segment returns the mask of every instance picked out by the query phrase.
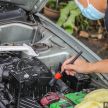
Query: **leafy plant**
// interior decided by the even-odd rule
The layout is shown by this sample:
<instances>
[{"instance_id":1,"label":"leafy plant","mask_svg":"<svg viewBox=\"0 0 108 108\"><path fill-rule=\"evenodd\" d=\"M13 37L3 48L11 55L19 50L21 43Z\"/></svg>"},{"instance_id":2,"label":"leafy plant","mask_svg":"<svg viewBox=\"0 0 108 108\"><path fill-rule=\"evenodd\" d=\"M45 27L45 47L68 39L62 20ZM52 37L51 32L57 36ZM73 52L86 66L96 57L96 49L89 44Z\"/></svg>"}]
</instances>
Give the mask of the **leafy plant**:
<instances>
[{"instance_id":1,"label":"leafy plant","mask_svg":"<svg viewBox=\"0 0 108 108\"><path fill-rule=\"evenodd\" d=\"M60 10L60 16L58 21L57 22L57 23L59 26L64 28L68 33L72 34L76 34L80 31L93 31L91 32L95 31L94 32L98 31L99 26L100 27L97 23L98 22L94 21L96 22L89 20L82 15L79 9L74 1L75 0L49 0L47 4L48 7L53 9L56 10Z\"/></svg>"},{"instance_id":2,"label":"leafy plant","mask_svg":"<svg viewBox=\"0 0 108 108\"><path fill-rule=\"evenodd\" d=\"M76 17L80 15L80 11L76 5L74 1L72 1L68 2L68 4L62 9L61 10L61 14L59 19L57 23L57 24L65 29L68 33L72 34L75 26L75 21Z\"/></svg>"},{"instance_id":3,"label":"leafy plant","mask_svg":"<svg viewBox=\"0 0 108 108\"><path fill-rule=\"evenodd\" d=\"M72 34L74 33L75 35L75 29L77 29L77 32L82 30L84 31L88 31L99 30L97 29L97 25L98 27L100 26L96 24L98 23L95 21L95 22L84 17L81 13L79 9L74 1L72 1L68 2L68 3L65 7L60 10L60 17L58 21L57 22L57 23L59 26L64 28L68 33Z\"/></svg>"}]
</instances>

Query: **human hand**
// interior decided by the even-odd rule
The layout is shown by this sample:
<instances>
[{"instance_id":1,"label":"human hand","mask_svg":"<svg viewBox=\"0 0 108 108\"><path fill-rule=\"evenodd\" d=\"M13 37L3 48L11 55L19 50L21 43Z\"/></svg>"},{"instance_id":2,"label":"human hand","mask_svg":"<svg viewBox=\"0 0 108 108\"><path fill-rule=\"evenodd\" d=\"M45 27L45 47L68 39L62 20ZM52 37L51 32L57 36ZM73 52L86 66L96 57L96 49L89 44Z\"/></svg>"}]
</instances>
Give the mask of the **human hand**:
<instances>
[{"instance_id":1,"label":"human hand","mask_svg":"<svg viewBox=\"0 0 108 108\"><path fill-rule=\"evenodd\" d=\"M82 59L78 59L73 63L75 64L69 64L70 62L73 58L74 57L67 59L63 64L61 68L62 72L65 71L67 75L72 75L73 76L77 73L82 73L86 74L90 73L90 70L91 64L86 61Z\"/></svg>"}]
</instances>

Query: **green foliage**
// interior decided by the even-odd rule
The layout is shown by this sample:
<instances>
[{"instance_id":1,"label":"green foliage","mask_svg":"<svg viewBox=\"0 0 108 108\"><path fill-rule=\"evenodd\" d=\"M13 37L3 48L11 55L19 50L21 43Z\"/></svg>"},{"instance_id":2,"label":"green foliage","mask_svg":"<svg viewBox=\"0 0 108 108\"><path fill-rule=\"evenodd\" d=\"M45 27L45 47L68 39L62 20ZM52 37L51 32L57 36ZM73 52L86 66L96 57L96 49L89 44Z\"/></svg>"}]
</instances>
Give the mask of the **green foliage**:
<instances>
[{"instance_id":1,"label":"green foliage","mask_svg":"<svg viewBox=\"0 0 108 108\"><path fill-rule=\"evenodd\" d=\"M47 6L53 9L55 9L56 5L56 0L48 0Z\"/></svg>"},{"instance_id":2,"label":"green foliage","mask_svg":"<svg viewBox=\"0 0 108 108\"><path fill-rule=\"evenodd\" d=\"M57 23L57 24L65 29L68 33L72 34L73 32L73 31L75 24L75 20L76 16L80 15L80 12L76 5L74 1L71 1L66 5L67 6L62 9L61 10L61 14L59 19Z\"/></svg>"},{"instance_id":3,"label":"green foliage","mask_svg":"<svg viewBox=\"0 0 108 108\"><path fill-rule=\"evenodd\" d=\"M66 6L65 8L61 9L61 10L60 14L61 12L60 17L57 23L60 27L61 26L64 24L68 17L69 11L70 11L68 7Z\"/></svg>"},{"instance_id":4,"label":"green foliage","mask_svg":"<svg viewBox=\"0 0 108 108\"><path fill-rule=\"evenodd\" d=\"M92 29L91 23L92 25L93 21L86 18L81 14L80 15L76 17L76 21L75 24L79 30L89 31L87 30Z\"/></svg>"},{"instance_id":5,"label":"green foliage","mask_svg":"<svg viewBox=\"0 0 108 108\"><path fill-rule=\"evenodd\" d=\"M86 19L81 13L79 9L74 1L75 0L59 0L59 2L56 1L58 0L49 0L47 6L48 4L50 8L58 10L60 9L60 16L57 22L57 23L59 26L64 28L68 33L72 34L75 33L73 34L77 33L73 31L75 31L74 28L76 28L77 32L81 30L87 31L92 30L92 27L94 26L91 26L93 22L93 21Z\"/></svg>"},{"instance_id":6,"label":"green foliage","mask_svg":"<svg viewBox=\"0 0 108 108\"><path fill-rule=\"evenodd\" d=\"M68 33L72 34L73 33L73 29L75 26L75 22L76 16L79 14L75 11L77 10L75 10L71 12L70 15L67 20L63 25L63 26L66 30Z\"/></svg>"}]
</instances>

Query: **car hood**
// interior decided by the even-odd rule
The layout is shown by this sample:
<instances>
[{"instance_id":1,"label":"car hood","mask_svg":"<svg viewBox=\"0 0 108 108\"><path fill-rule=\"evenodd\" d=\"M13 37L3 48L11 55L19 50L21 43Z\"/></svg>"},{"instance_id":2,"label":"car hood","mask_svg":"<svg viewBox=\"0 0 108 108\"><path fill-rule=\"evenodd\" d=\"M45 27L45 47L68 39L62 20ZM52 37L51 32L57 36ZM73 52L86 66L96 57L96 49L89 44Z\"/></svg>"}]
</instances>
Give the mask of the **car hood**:
<instances>
[{"instance_id":1,"label":"car hood","mask_svg":"<svg viewBox=\"0 0 108 108\"><path fill-rule=\"evenodd\" d=\"M49 0L1 0L1 1L13 3L27 11L29 11L33 13L39 12L44 6L47 2Z\"/></svg>"}]
</instances>

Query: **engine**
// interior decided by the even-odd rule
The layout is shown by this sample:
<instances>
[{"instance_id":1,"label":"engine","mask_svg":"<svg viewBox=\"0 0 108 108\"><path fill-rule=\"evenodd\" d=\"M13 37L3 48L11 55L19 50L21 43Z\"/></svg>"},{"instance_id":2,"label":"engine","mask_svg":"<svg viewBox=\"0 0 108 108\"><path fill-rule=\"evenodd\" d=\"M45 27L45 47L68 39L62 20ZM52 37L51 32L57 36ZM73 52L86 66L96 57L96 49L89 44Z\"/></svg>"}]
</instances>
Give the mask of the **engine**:
<instances>
[{"instance_id":1,"label":"engine","mask_svg":"<svg viewBox=\"0 0 108 108\"><path fill-rule=\"evenodd\" d=\"M99 88L104 87L106 88L107 83L106 80L103 80L105 76L100 76L93 74L92 75L78 74L75 76L68 76L65 72L61 73L61 78L55 81L55 75L61 71L61 66L65 59L75 55L82 50L85 53L80 56L84 59L90 61L95 61L96 58L92 52L88 50L74 38L69 36L64 32L57 27L50 23L47 19L40 15L32 14L32 10L35 3L30 1L36 1L37 4L44 1L40 0L0 0L0 20L2 24L0 26L0 108L73 108L77 105L80 104L87 94L92 91ZM21 8L10 2L18 4ZM35 55L31 53L34 52L36 57L30 57ZM36 4L34 8L38 8ZM26 9L29 10L30 11L26 11ZM105 94L107 92L104 90ZM23 4L19 3L23 2ZM8 2L3 1L9 1ZM53 84L50 83L53 82Z\"/></svg>"},{"instance_id":2,"label":"engine","mask_svg":"<svg viewBox=\"0 0 108 108\"><path fill-rule=\"evenodd\" d=\"M10 103L14 103L18 108L21 99L27 98L31 99L38 100L47 93L55 90L50 87L49 88L48 82L51 80L52 76L52 75L48 68L38 59L34 57L32 58L21 58L20 56L20 52L19 54L15 53L7 52L9 53L2 53L0 54L1 62L1 77L0 75L1 80L1 84L3 83L4 86L3 86L1 90L1 97L5 97L6 94L8 96L7 100L8 101L2 104L9 105ZM6 90L3 92L6 92L3 95L2 90Z\"/></svg>"},{"instance_id":3,"label":"engine","mask_svg":"<svg viewBox=\"0 0 108 108\"><path fill-rule=\"evenodd\" d=\"M85 88L85 89L89 87L88 86L90 82L90 77L87 75L81 75L73 77L68 76L65 74L63 74L63 79L58 79L60 80L56 81L55 85L51 87L49 84L49 83L53 77L53 75L51 71L45 64L41 62L38 58L34 57L23 58L21 52L2 52L4 53L0 53L0 108L42 108L42 103L40 105L40 100L44 97L49 93L52 95L46 98L49 99L51 101L50 97L51 98L54 97L58 99L56 100L60 99L57 97L61 94L65 94L63 95L76 91L80 91ZM59 66L57 71L61 70L59 68L62 66ZM55 93L60 93L56 96L56 94ZM46 102L47 101L43 101L41 102Z\"/></svg>"}]
</instances>

